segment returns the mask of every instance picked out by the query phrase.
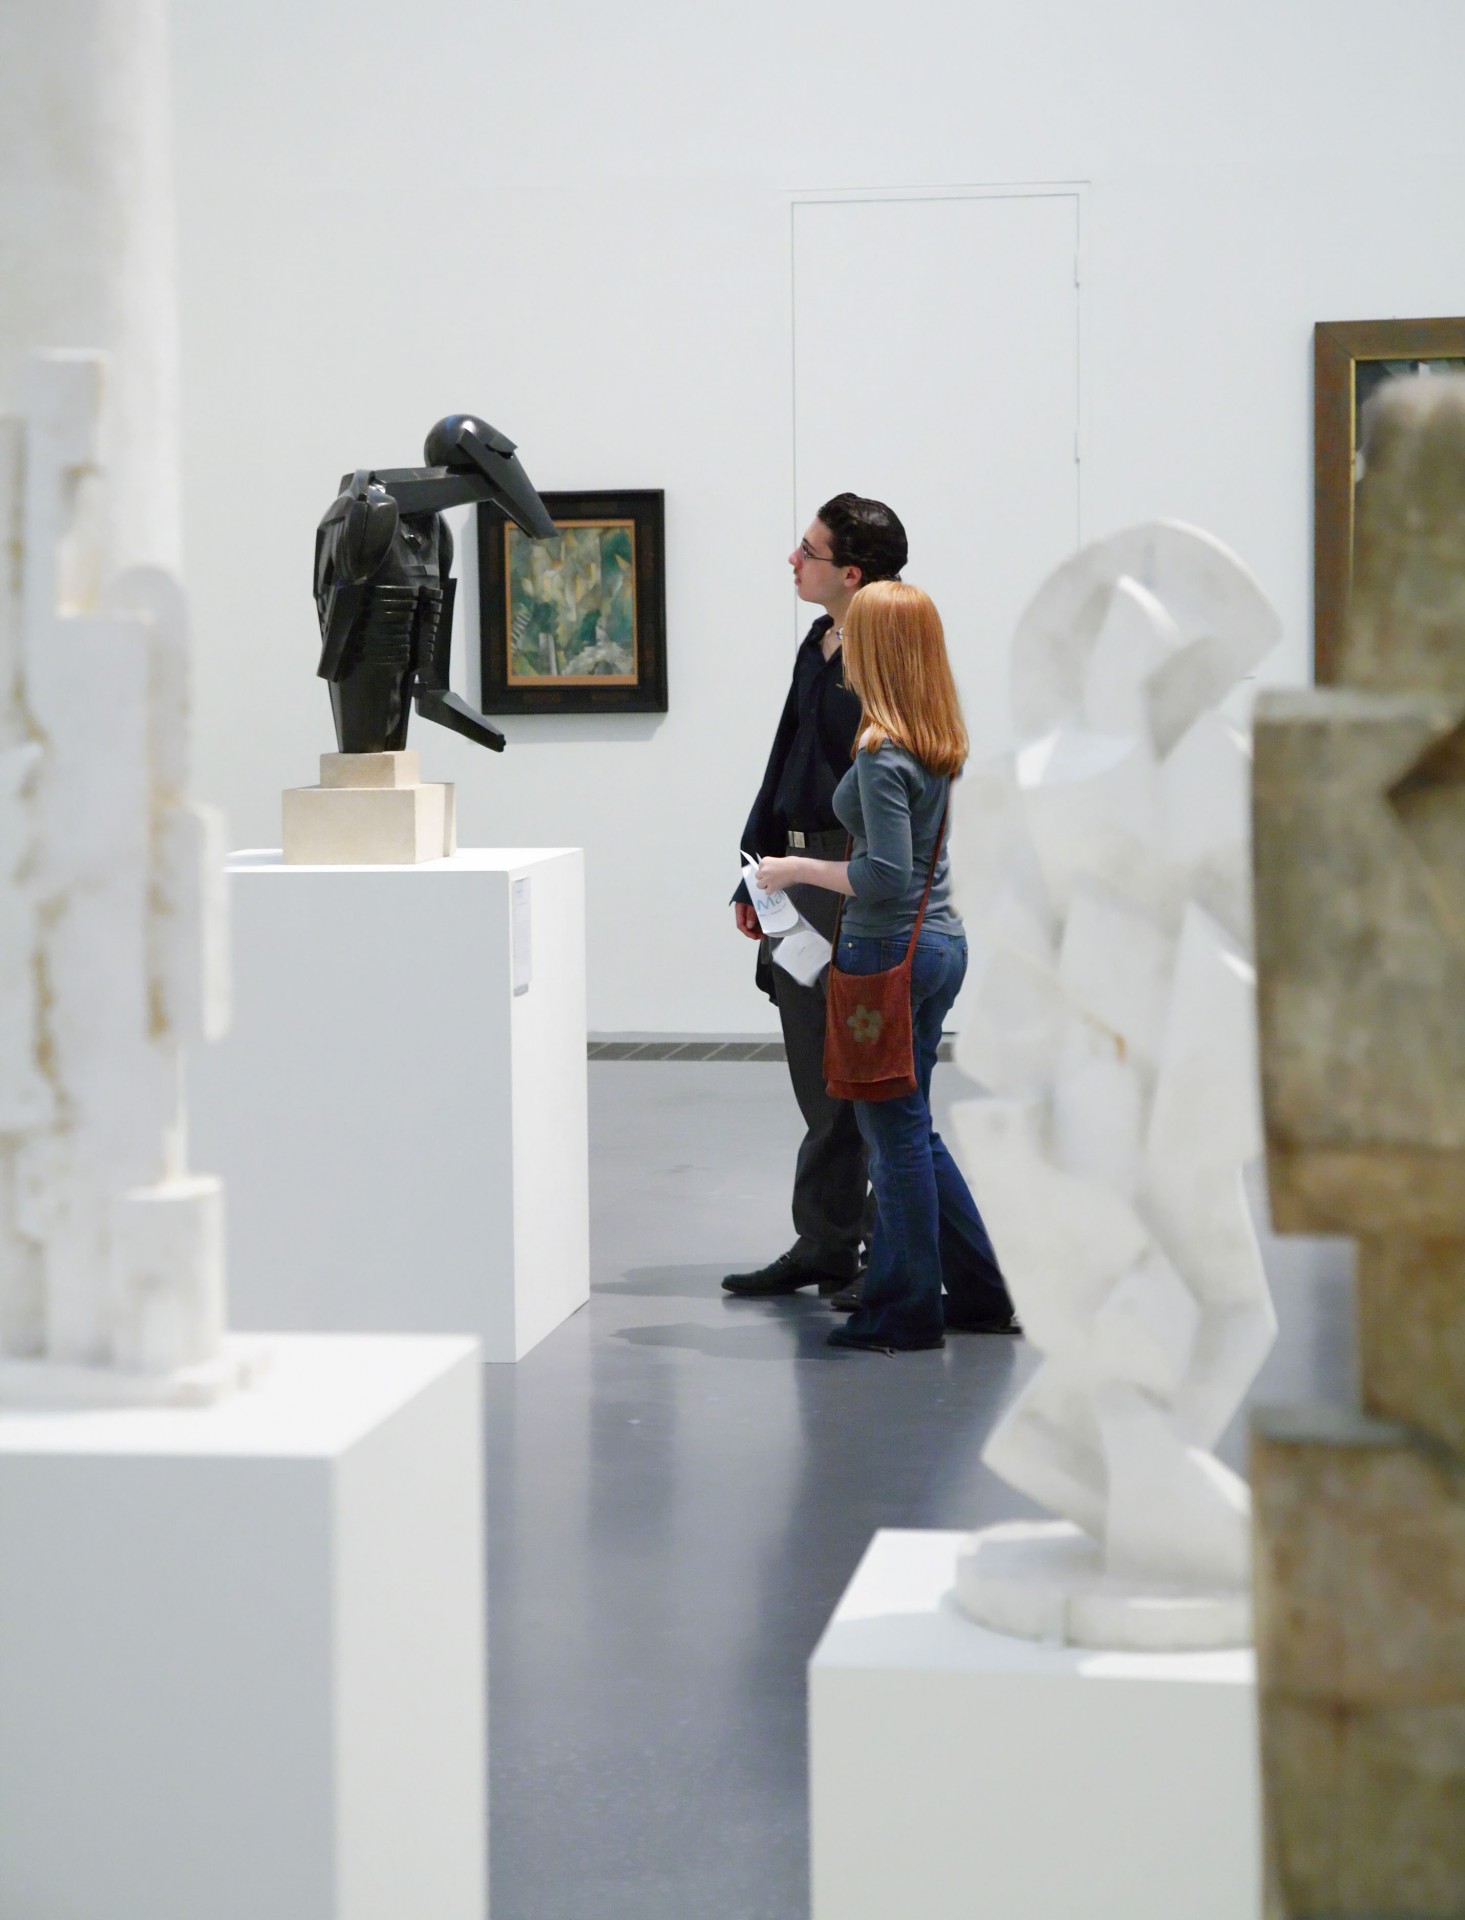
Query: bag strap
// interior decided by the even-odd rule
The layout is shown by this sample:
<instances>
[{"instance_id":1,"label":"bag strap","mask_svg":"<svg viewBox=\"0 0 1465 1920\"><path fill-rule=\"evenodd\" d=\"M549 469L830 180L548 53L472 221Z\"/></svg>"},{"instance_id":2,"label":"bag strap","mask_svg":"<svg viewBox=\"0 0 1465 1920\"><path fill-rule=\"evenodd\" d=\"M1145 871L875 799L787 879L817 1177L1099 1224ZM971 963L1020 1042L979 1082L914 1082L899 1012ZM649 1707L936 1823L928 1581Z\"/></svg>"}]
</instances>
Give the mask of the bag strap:
<instances>
[{"instance_id":1,"label":"bag strap","mask_svg":"<svg viewBox=\"0 0 1465 1920\"><path fill-rule=\"evenodd\" d=\"M940 826L931 857L920 907L908 946L904 964L910 963L925 914L934 878L935 869L942 848L949 815L949 781L948 791ZM832 946L837 950L844 903L847 895L840 893L832 939ZM852 856L853 837L847 835L846 864Z\"/></svg>"},{"instance_id":2,"label":"bag strap","mask_svg":"<svg viewBox=\"0 0 1465 1920\"><path fill-rule=\"evenodd\" d=\"M940 825L932 853L921 903L908 945L905 961L907 965L911 963L919 934L924 918L934 878L935 869L943 844L949 812L949 782L948 791Z\"/></svg>"},{"instance_id":3,"label":"bag strap","mask_svg":"<svg viewBox=\"0 0 1465 1920\"><path fill-rule=\"evenodd\" d=\"M841 892L838 897L836 916L832 937L832 950L837 952L845 900L848 896ZM852 857L853 845L853 835L847 835L845 858L846 866ZM835 964L831 953L831 965Z\"/></svg>"}]
</instances>

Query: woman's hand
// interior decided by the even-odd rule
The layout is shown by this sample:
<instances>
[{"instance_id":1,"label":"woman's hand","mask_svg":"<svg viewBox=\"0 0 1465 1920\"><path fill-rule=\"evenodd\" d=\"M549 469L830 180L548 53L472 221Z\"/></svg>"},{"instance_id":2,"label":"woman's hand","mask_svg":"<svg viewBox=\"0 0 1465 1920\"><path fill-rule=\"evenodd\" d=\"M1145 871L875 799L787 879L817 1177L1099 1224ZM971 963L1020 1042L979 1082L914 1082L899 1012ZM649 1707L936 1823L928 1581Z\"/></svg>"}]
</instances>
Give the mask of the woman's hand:
<instances>
[{"instance_id":1,"label":"woman's hand","mask_svg":"<svg viewBox=\"0 0 1465 1920\"><path fill-rule=\"evenodd\" d=\"M759 888L766 892L778 891L796 883L801 876L797 871L806 864L797 856L765 857L760 860L756 875L756 882Z\"/></svg>"},{"instance_id":2,"label":"woman's hand","mask_svg":"<svg viewBox=\"0 0 1465 1920\"><path fill-rule=\"evenodd\" d=\"M782 857L766 857L760 861L755 878L758 886L765 891L781 890L793 885L809 885L851 896L853 889L848 878L848 864L843 861L831 861L796 855Z\"/></svg>"}]
</instances>

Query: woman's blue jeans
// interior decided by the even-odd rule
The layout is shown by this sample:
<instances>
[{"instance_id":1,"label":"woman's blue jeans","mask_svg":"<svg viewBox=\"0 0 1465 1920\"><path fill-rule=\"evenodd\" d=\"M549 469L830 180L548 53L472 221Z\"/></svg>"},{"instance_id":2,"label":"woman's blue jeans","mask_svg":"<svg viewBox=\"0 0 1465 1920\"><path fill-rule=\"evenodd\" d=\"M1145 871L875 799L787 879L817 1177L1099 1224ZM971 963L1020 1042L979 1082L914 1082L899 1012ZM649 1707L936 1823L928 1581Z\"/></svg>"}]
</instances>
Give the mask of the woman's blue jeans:
<instances>
[{"instance_id":1,"label":"woman's blue jeans","mask_svg":"<svg viewBox=\"0 0 1465 1920\"><path fill-rule=\"evenodd\" d=\"M910 975L916 1092L888 1101L855 1103L858 1125L868 1147L877 1214L860 1308L848 1319L849 1332L897 1347L924 1344L940 1338L946 1326L1001 1321L1012 1313L1012 1305L982 1218L965 1180L931 1121L930 1086L943 1026L967 971L967 944L964 937L921 930ZM843 935L838 943L837 966L844 972L869 975L901 964L908 941Z\"/></svg>"}]
</instances>

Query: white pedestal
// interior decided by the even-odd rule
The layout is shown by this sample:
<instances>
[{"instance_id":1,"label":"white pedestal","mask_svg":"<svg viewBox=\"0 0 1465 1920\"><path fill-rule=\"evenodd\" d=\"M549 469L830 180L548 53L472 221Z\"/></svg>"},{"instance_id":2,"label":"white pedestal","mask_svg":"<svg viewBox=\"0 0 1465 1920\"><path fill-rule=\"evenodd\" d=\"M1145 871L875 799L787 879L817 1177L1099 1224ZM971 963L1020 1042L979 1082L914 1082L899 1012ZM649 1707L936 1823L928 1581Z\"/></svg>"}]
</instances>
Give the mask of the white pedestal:
<instances>
[{"instance_id":1,"label":"white pedestal","mask_svg":"<svg viewBox=\"0 0 1465 1920\"><path fill-rule=\"evenodd\" d=\"M587 1097L583 858L578 850L463 850L451 858L412 867L287 867L275 852L238 853L230 862L235 986L233 1031L221 1044L190 1050L191 1163L226 1180L231 1324L234 1328L472 1333L489 1361L516 1361L589 1298ZM527 882L527 952L518 940L522 993L515 990L514 894Z\"/></svg>"},{"instance_id":2,"label":"white pedestal","mask_svg":"<svg viewBox=\"0 0 1465 1920\"><path fill-rule=\"evenodd\" d=\"M810 1733L813 1920L973 1920L1252 1920L1261 1910L1260 1803L1253 1656L1249 1650L1196 1654L1108 1654L1025 1642L990 1632L958 1613L951 1592L964 1533L877 1532L810 1662Z\"/></svg>"},{"instance_id":3,"label":"white pedestal","mask_svg":"<svg viewBox=\"0 0 1465 1920\"><path fill-rule=\"evenodd\" d=\"M206 1920L481 1920L487 1908L481 1370L471 1341L295 1337L272 1341L273 1361L257 1387L208 1408L0 1413L0 1912L17 1920Z\"/></svg>"}]
</instances>

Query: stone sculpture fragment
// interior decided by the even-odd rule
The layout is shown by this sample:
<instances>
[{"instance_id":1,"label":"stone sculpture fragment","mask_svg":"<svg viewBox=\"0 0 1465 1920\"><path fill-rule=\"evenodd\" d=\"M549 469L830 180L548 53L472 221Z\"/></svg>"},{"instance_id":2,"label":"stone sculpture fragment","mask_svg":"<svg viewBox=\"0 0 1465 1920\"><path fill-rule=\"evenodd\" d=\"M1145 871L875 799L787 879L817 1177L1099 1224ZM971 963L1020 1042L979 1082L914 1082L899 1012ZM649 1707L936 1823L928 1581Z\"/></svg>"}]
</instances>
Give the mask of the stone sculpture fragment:
<instances>
[{"instance_id":1,"label":"stone sculpture fragment","mask_svg":"<svg viewBox=\"0 0 1465 1920\"><path fill-rule=\"evenodd\" d=\"M1258 707L1254 798L1258 976L1267 1161L1273 1216L1280 1229L1356 1237L1360 1407L1267 1410L1253 1419L1257 1623L1268 1913L1280 1920L1417 1919L1465 1913L1465 917L1465 379L1390 382L1372 406L1359 496L1354 586L1336 686L1266 697Z\"/></svg>"}]
</instances>

